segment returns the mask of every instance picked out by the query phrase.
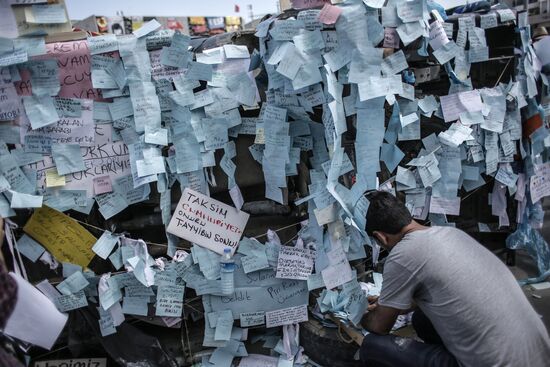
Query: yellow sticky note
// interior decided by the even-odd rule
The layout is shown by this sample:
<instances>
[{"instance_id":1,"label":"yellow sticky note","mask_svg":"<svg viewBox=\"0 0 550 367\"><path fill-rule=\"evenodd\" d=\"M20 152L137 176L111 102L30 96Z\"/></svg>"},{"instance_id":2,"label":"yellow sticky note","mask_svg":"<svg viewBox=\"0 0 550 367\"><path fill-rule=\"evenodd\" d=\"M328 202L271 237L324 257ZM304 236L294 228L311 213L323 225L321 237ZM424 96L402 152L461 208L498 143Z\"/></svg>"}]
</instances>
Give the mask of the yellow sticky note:
<instances>
[{"instance_id":1,"label":"yellow sticky note","mask_svg":"<svg viewBox=\"0 0 550 367\"><path fill-rule=\"evenodd\" d=\"M46 171L46 187L57 187L66 185L65 176L59 175L58 174L56 169L51 169Z\"/></svg>"},{"instance_id":2,"label":"yellow sticky note","mask_svg":"<svg viewBox=\"0 0 550 367\"><path fill-rule=\"evenodd\" d=\"M45 206L35 211L23 229L26 233L41 244L59 261L68 262L79 265L83 267L87 266L96 253L91 250L97 239L76 221L63 213Z\"/></svg>"}]
</instances>

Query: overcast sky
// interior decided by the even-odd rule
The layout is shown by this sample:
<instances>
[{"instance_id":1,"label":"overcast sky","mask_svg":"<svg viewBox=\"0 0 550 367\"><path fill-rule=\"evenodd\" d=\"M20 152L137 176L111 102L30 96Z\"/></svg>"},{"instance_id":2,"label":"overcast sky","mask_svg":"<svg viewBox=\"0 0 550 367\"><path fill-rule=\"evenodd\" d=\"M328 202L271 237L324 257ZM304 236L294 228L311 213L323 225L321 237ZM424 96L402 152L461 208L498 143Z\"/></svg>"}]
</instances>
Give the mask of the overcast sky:
<instances>
[{"instance_id":1,"label":"overcast sky","mask_svg":"<svg viewBox=\"0 0 550 367\"><path fill-rule=\"evenodd\" d=\"M92 14L108 16L116 15L118 10L129 16L234 16L232 15L240 16L248 20L249 16L248 4L252 4L255 17L262 16L268 13L273 13L277 12L277 0L173 0L65 0L68 10L70 18L77 20L82 19ZM240 13L235 13L234 10L236 4L240 6Z\"/></svg>"}]
</instances>

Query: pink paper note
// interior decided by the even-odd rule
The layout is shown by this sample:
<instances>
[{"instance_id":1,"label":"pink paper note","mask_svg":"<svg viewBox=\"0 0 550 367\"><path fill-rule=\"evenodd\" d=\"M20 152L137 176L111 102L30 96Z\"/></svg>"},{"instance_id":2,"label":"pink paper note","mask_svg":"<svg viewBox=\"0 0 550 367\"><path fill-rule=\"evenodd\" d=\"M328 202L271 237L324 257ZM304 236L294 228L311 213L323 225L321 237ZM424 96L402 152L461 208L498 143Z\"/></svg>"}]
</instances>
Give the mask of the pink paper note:
<instances>
[{"instance_id":1,"label":"pink paper note","mask_svg":"<svg viewBox=\"0 0 550 367\"><path fill-rule=\"evenodd\" d=\"M94 191L95 195L97 195L112 192L112 187L111 178L108 176L100 176L102 177L97 177L93 179Z\"/></svg>"},{"instance_id":2,"label":"pink paper note","mask_svg":"<svg viewBox=\"0 0 550 367\"><path fill-rule=\"evenodd\" d=\"M92 87L91 76L91 58L86 39L76 41L51 43L46 45L47 50L47 54L33 58L33 60L56 59L59 67L59 78L61 87L58 96L65 98L101 99L101 93ZM15 84L19 95L32 95L32 89L29 71L25 69L21 73L21 81Z\"/></svg>"},{"instance_id":3,"label":"pink paper note","mask_svg":"<svg viewBox=\"0 0 550 367\"><path fill-rule=\"evenodd\" d=\"M328 4L325 4L320 13L319 16L318 20L323 23L326 24L335 24L339 17L342 12L341 8L331 5L327 3Z\"/></svg>"}]
</instances>

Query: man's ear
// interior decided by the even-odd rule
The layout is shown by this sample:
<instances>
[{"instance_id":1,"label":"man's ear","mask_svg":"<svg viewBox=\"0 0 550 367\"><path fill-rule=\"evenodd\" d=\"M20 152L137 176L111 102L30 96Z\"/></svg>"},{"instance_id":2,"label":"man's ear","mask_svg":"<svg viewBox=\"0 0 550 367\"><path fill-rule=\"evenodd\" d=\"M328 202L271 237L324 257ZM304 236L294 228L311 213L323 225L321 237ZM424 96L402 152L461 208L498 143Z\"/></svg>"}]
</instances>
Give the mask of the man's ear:
<instances>
[{"instance_id":1,"label":"man's ear","mask_svg":"<svg viewBox=\"0 0 550 367\"><path fill-rule=\"evenodd\" d=\"M389 240L387 236L384 232L376 231L375 232L374 230L373 235L380 243L383 247L388 247L389 241L387 240Z\"/></svg>"}]
</instances>

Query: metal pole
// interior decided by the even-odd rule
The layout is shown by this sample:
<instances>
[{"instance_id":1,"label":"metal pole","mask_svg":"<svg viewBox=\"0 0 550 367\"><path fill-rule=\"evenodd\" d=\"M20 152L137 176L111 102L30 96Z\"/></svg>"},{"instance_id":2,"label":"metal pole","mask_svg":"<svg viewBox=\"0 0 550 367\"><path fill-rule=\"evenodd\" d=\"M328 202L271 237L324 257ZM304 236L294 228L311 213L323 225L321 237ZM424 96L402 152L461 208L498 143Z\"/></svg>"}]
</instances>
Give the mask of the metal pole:
<instances>
[{"instance_id":1,"label":"metal pole","mask_svg":"<svg viewBox=\"0 0 550 367\"><path fill-rule=\"evenodd\" d=\"M249 21L253 21L254 19L253 6L252 4L248 4L247 7L248 7L249 15Z\"/></svg>"}]
</instances>

